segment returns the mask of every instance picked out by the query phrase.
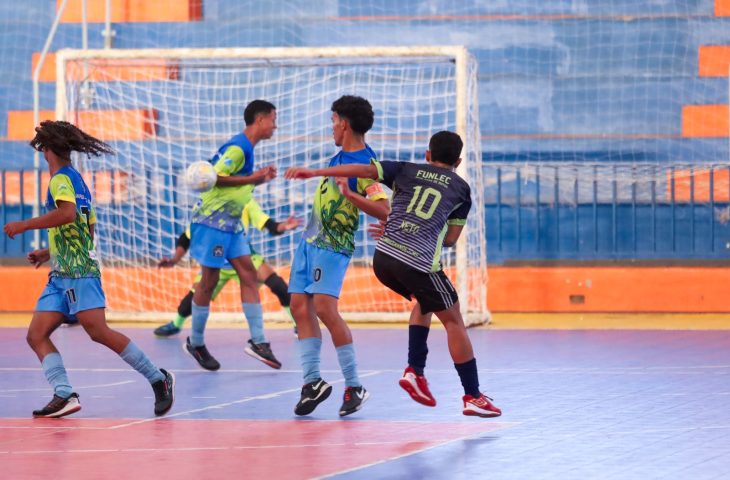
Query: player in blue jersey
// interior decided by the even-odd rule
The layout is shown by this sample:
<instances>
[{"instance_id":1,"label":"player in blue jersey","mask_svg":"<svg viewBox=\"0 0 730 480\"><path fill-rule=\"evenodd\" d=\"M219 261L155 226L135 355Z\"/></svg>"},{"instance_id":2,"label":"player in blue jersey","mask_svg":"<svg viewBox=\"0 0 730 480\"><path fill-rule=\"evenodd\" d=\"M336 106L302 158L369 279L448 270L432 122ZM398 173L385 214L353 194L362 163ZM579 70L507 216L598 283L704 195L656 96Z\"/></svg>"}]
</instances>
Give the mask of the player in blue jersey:
<instances>
[{"instance_id":1,"label":"player in blue jersey","mask_svg":"<svg viewBox=\"0 0 730 480\"><path fill-rule=\"evenodd\" d=\"M40 360L45 376L54 389L53 399L43 408L32 412L34 417L59 417L71 414L81 409L79 397L70 384L61 356L49 337L68 316L77 319L92 339L110 348L151 383L155 397L155 415L164 415L171 408L174 398L174 377L172 373L157 368L139 348L125 335L109 328L105 319L105 297L101 286L99 265L96 258L93 239L96 216L90 193L80 174L72 165L70 156L72 151L92 155L110 154L114 151L106 144L64 121L45 121L35 129L36 133L30 145L45 155L51 176L46 201L47 213L38 217L6 224L3 231L11 238L28 230L48 228L49 248L36 250L28 254L27 260L37 267L50 260L51 268L48 282L37 303L27 335L27 341Z\"/></svg>"},{"instance_id":2,"label":"player in blue jersey","mask_svg":"<svg viewBox=\"0 0 730 480\"><path fill-rule=\"evenodd\" d=\"M282 307L293 323L293 318L290 312L290 296L286 281L277 274L260 253L256 253L251 246L251 260L257 271L257 279L259 283L267 286L278 299ZM281 222L276 222L265 214L254 198L244 208L242 215L243 226L248 231L249 225L261 231L265 229L273 236L277 236L294 229L300 225L300 221L292 216ZM180 302L177 316L174 320L155 329L154 334L160 337L168 337L179 333L187 317L191 316L192 299L196 288L201 278L199 273L194 280L192 288ZM190 227L178 237L174 254L171 258L165 257L158 262L158 267L169 268L177 265L187 252L190 244ZM229 281L234 280L240 282L236 273L228 263L221 268L219 279L211 298L211 302L215 299ZM269 360L259 357L254 351L247 348L246 353L270 366L275 367Z\"/></svg>"},{"instance_id":3,"label":"player in blue jersey","mask_svg":"<svg viewBox=\"0 0 730 480\"><path fill-rule=\"evenodd\" d=\"M352 336L349 328L338 312L338 300L347 267L354 250L354 234L358 227L360 211L385 220L389 211L387 196L379 184L369 179L341 178L323 178L316 189L311 218L294 256L289 286L292 313L296 321L299 335L300 361L303 369L304 383L300 400L295 408L296 415L308 415L331 394L331 386L322 379L319 368L322 336L317 318L322 321L331 334L345 382L343 401L339 411L341 417L358 411L370 395L363 387L358 377ZM361 97L343 96L332 104L332 131L334 143L342 149L330 161L329 166L353 164L369 165L376 155L365 142L365 134L373 126L374 114L370 103Z\"/></svg>"},{"instance_id":4,"label":"player in blue jersey","mask_svg":"<svg viewBox=\"0 0 730 480\"><path fill-rule=\"evenodd\" d=\"M247 105L244 111L245 129L221 146L211 160L218 174L216 185L210 190L201 194L200 200L194 208L191 221L190 254L201 266L201 278L193 296L192 311L192 331L185 344L185 350L206 370L217 370L221 365L209 352L204 341L204 332L209 313L209 305L220 275L220 271L228 261L238 275L240 282L242 308L248 323L251 337L246 348L262 359L266 359L275 368L280 368L281 364L274 355L264 334L263 323L263 311L259 299L256 268L252 262L248 239L241 220L243 209L251 199L254 186L272 180L276 175L276 168L269 166L254 171L254 147L261 141L271 138L276 128L276 107L265 100L254 100Z\"/></svg>"},{"instance_id":5,"label":"player in blue jersey","mask_svg":"<svg viewBox=\"0 0 730 480\"><path fill-rule=\"evenodd\" d=\"M343 176L376 179L393 190L392 210L381 232L374 228L378 241L373 261L374 271L378 279L390 289L410 300L415 296L416 302L410 316L408 365L399 383L416 402L435 407L436 401L430 392L424 375L427 353L427 339L433 313L443 324L447 333L449 350L464 389L463 414L484 417L501 416L501 411L479 389L478 373L471 343L460 312L457 292L444 272L440 261L442 248L455 245L464 227L471 204L470 187L454 170L459 164L463 144L459 136L453 132L441 131L431 137L426 155L426 165L407 162L373 161L371 165L351 165L312 170L298 168L290 169L285 174L286 178L309 178L313 176Z\"/></svg>"}]
</instances>

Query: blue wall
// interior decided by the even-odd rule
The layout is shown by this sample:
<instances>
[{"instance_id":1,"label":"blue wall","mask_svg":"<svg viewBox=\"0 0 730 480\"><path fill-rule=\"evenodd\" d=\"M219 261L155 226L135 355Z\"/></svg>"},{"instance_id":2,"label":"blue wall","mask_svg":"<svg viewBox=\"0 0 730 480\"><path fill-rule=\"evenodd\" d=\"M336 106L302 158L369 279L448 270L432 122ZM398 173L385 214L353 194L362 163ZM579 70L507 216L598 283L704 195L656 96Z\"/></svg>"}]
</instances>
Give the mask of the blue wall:
<instances>
[{"instance_id":1,"label":"blue wall","mask_svg":"<svg viewBox=\"0 0 730 480\"><path fill-rule=\"evenodd\" d=\"M629 1L567 0L526 1L369 0L279 1L203 0L204 21L185 24L114 24L116 48L195 47L465 44L478 59L480 128L485 165L489 256L494 263L522 260L678 259L727 259L730 234L719 213L726 205L701 203L691 208L667 198L665 184L658 189L657 205L634 205L629 197L596 201L585 195L539 206L505 200L515 178L505 181L500 199L496 193L495 166L566 165L568 177L573 164L634 164L658 167L657 182L666 182L666 169L673 165L699 165L728 163L728 139L681 139L681 109L686 104L728 104L728 78L699 78L697 54L700 45L730 44L730 18L715 18L713 0L676 1L666 0ZM0 0L0 137L6 133L6 110L32 108L31 53L40 51L53 18L56 0L39 0L20 5L16 1ZM32 167L32 151L22 142L0 141L0 169L19 169ZM80 25L61 25L52 49L80 46ZM54 109L55 85L41 85L41 109ZM91 48L102 47L101 24L89 25ZM600 190L611 189L612 176L599 178ZM0 215L19 215L18 206L8 206ZM0 255L17 255L16 251L1 246ZM528 193L534 186L534 178L523 185Z\"/></svg>"}]
</instances>

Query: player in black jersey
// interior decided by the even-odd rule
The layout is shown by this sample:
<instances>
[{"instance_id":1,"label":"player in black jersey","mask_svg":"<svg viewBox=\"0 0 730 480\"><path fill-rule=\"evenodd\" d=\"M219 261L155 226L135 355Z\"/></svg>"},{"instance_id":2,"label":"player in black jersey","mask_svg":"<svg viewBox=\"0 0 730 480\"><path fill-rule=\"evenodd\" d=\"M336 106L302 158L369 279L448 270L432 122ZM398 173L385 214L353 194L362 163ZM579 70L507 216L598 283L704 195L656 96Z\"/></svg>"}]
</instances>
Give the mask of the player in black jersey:
<instances>
[{"instance_id":1,"label":"player in black jersey","mask_svg":"<svg viewBox=\"0 0 730 480\"><path fill-rule=\"evenodd\" d=\"M436 401L430 392L424 374L427 352L427 339L433 313L443 324L447 333L449 350L465 391L463 398L463 415L493 417L501 415L501 411L479 389L478 373L471 343L461 316L457 292L441 267L441 248L455 245L463 229L471 205L470 186L453 171L459 164L463 144L459 136L453 132L441 131L431 137L426 155L426 164L388 161L374 161L369 165L346 165L320 169L290 168L284 176L289 179L300 179L320 176L369 178L378 180L393 190L390 215L382 228L370 229L378 241L373 261L375 275L384 285L410 300L415 297L417 303L410 315L408 365L399 383L415 401L428 406L435 406Z\"/></svg>"}]
</instances>

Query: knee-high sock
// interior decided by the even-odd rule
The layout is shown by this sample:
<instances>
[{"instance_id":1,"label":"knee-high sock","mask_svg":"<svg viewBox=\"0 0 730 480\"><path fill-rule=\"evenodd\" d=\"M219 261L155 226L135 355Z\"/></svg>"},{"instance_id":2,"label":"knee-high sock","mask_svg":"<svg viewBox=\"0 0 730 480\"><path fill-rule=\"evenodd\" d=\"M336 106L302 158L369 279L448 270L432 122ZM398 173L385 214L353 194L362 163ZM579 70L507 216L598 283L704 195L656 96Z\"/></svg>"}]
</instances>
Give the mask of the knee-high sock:
<instances>
[{"instance_id":1,"label":"knee-high sock","mask_svg":"<svg viewBox=\"0 0 730 480\"><path fill-rule=\"evenodd\" d=\"M345 385L348 387L357 387L361 386L357 371L357 367L354 346L351 342L351 344L343 345L336 348L338 359L345 381Z\"/></svg>"},{"instance_id":2,"label":"knee-high sock","mask_svg":"<svg viewBox=\"0 0 730 480\"><path fill-rule=\"evenodd\" d=\"M304 382L309 383L313 382L321 378L320 367L320 354L322 342L321 338L315 337L310 337L299 340L298 342L300 361L302 367Z\"/></svg>"},{"instance_id":3,"label":"knee-high sock","mask_svg":"<svg viewBox=\"0 0 730 480\"><path fill-rule=\"evenodd\" d=\"M192 328L190 338L191 346L202 346L205 344L204 339L204 333L210 310L209 306L197 306L194 301L192 304Z\"/></svg>"},{"instance_id":4,"label":"knee-high sock","mask_svg":"<svg viewBox=\"0 0 730 480\"><path fill-rule=\"evenodd\" d=\"M68 379L66 371L60 354L56 352L53 352L46 355L41 362L44 374L47 380L54 390L54 394L63 398L68 398L73 392L73 390Z\"/></svg>"},{"instance_id":5,"label":"knee-high sock","mask_svg":"<svg viewBox=\"0 0 730 480\"><path fill-rule=\"evenodd\" d=\"M133 368L145 377L151 384L165 379L164 375L150 360L145 354L134 342L130 341L128 345L120 354L121 358Z\"/></svg>"},{"instance_id":6,"label":"knee-high sock","mask_svg":"<svg viewBox=\"0 0 730 480\"><path fill-rule=\"evenodd\" d=\"M242 303L242 308L248 324L251 340L256 344L267 342L266 341L263 324L263 310L260 303Z\"/></svg>"},{"instance_id":7,"label":"knee-high sock","mask_svg":"<svg viewBox=\"0 0 730 480\"><path fill-rule=\"evenodd\" d=\"M415 370L416 374L423 375L426 363L427 354L428 354L427 340L430 328L418 325L409 325L409 339L408 362L409 366Z\"/></svg>"},{"instance_id":8,"label":"knee-high sock","mask_svg":"<svg viewBox=\"0 0 730 480\"><path fill-rule=\"evenodd\" d=\"M454 365L459 375L465 394L471 395L473 397L478 398L481 394L479 388L479 384L476 360L476 358L464 363Z\"/></svg>"}]
</instances>

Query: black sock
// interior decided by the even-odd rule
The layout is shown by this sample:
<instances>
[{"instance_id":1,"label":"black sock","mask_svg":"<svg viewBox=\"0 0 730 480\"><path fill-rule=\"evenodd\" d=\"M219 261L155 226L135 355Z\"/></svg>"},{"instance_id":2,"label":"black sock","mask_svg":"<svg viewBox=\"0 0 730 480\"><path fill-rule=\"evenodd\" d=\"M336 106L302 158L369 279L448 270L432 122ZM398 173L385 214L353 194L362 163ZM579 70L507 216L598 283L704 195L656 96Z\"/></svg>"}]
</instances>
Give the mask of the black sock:
<instances>
[{"instance_id":1,"label":"black sock","mask_svg":"<svg viewBox=\"0 0 730 480\"><path fill-rule=\"evenodd\" d=\"M466 394L470 395L475 398L480 397L481 393L479 389L479 384L476 360L476 358L464 363L454 365L460 377L462 385Z\"/></svg>"},{"instance_id":2,"label":"black sock","mask_svg":"<svg viewBox=\"0 0 730 480\"><path fill-rule=\"evenodd\" d=\"M187 295L180 301L178 308L178 313L181 317L186 318L192 314L192 302L194 293L190 290Z\"/></svg>"},{"instance_id":3,"label":"black sock","mask_svg":"<svg viewBox=\"0 0 730 480\"><path fill-rule=\"evenodd\" d=\"M409 366L413 368L417 375L423 375L426 363L427 354L428 354L427 340L430 328L418 325L409 325L409 339L408 362Z\"/></svg>"},{"instance_id":4,"label":"black sock","mask_svg":"<svg viewBox=\"0 0 730 480\"><path fill-rule=\"evenodd\" d=\"M284 279L277 274L273 272L264 282L267 287L277 296L282 307L288 307L290 304L290 295L288 292L288 286Z\"/></svg>"}]
</instances>

